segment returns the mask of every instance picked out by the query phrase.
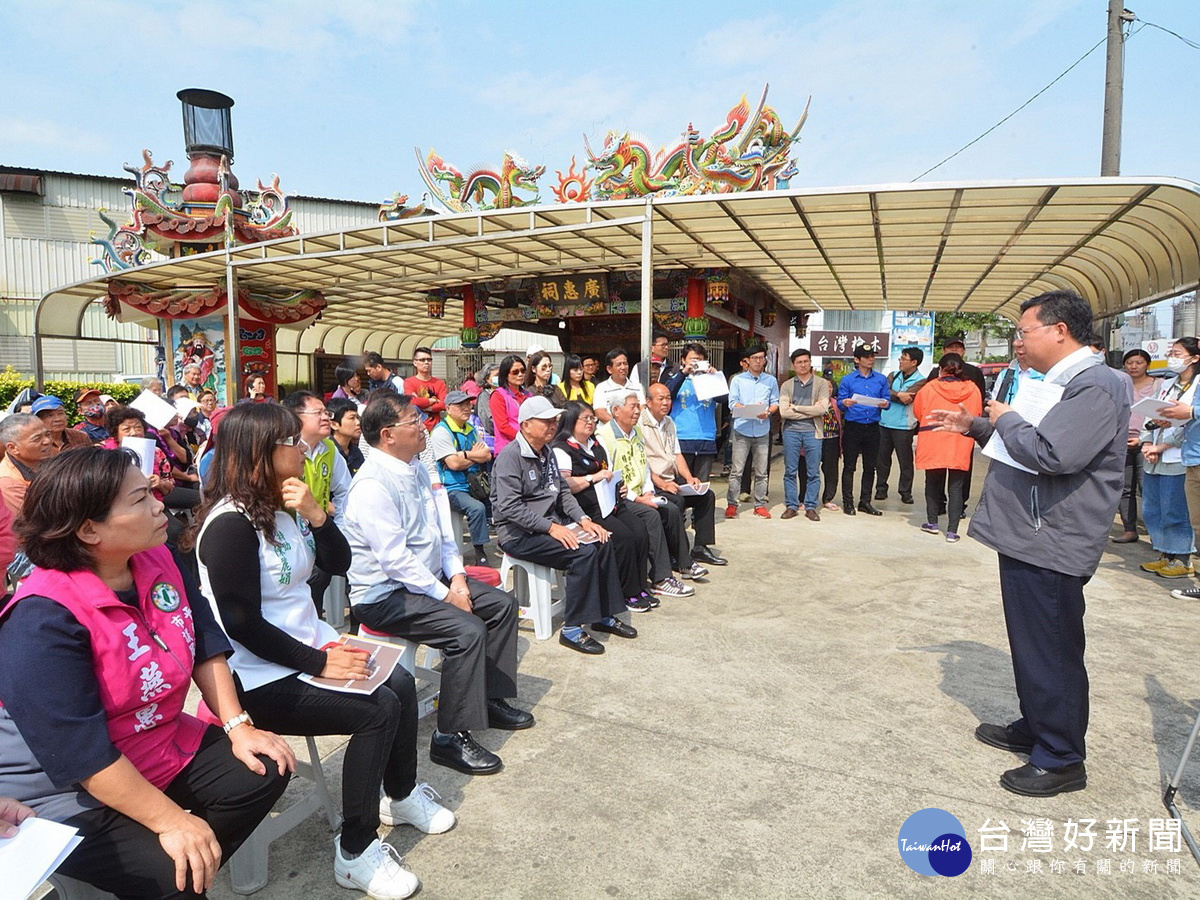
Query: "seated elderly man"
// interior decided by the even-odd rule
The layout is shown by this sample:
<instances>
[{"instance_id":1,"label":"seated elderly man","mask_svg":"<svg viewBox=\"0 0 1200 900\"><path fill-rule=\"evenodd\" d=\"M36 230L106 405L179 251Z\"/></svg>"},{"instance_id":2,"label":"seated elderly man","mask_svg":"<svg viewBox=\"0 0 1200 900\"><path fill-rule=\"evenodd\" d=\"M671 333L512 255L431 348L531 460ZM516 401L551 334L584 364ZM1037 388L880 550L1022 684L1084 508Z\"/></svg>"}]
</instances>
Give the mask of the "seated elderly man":
<instances>
[{"instance_id":1,"label":"seated elderly man","mask_svg":"<svg viewBox=\"0 0 1200 900\"><path fill-rule=\"evenodd\" d=\"M436 499L427 470L418 457L428 439L423 416L407 394L381 393L369 402L362 416L363 431L372 451L350 486L343 527L353 555L349 576L351 605L358 620L370 628L439 649L443 655L438 724L431 740L430 760L470 775L492 774L503 768L501 758L478 743L470 731L489 727L516 731L534 726L534 716L509 704L505 698L516 696L516 650L517 602L510 594L467 577L457 545L448 505Z\"/></svg>"},{"instance_id":2,"label":"seated elderly man","mask_svg":"<svg viewBox=\"0 0 1200 900\"><path fill-rule=\"evenodd\" d=\"M651 533L651 577L654 582L654 593L660 596L691 596L695 591L671 575L672 569L688 580L708 575L708 570L693 561L680 507L657 495L649 466L646 443L638 423L640 405L638 396L630 390L621 395L609 394L611 421L597 427L596 437L604 446L614 470L621 475L628 492L626 502L645 506L654 510L659 517L665 537L658 549Z\"/></svg>"},{"instance_id":3,"label":"seated elderly man","mask_svg":"<svg viewBox=\"0 0 1200 900\"><path fill-rule=\"evenodd\" d=\"M703 485L690 471L681 451L674 423L669 414L672 407L673 399L667 384L657 383L647 388L648 400L639 422L652 480L658 494L682 511L689 508L693 510L693 527L695 531L695 542L691 552L692 561L720 566L727 565L727 560L713 552L712 545L715 541L715 496L706 484L704 493L693 493ZM681 485L691 489L686 495L681 492Z\"/></svg>"},{"instance_id":4,"label":"seated elderly man","mask_svg":"<svg viewBox=\"0 0 1200 900\"><path fill-rule=\"evenodd\" d=\"M614 617L625 606L608 531L587 516L571 493L549 446L562 410L555 408L547 398L539 396L527 399L518 410L518 436L499 453L493 468L491 488L492 511L499 529L499 546L513 557L567 571L564 623L559 640L562 645L586 654L602 654L605 648L581 627L589 622L591 630L635 639L637 630Z\"/></svg>"},{"instance_id":5,"label":"seated elderly man","mask_svg":"<svg viewBox=\"0 0 1200 900\"><path fill-rule=\"evenodd\" d=\"M46 426L50 434L54 454L70 448L91 446L91 440L84 434L68 427L68 417L62 401L56 396L46 395L37 399L33 404L31 410Z\"/></svg>"},{"instance_id":6,"label":"seated elderly man","mask_svg":"<svg viewBox=\"0 0 1200 900\"><path fill-rule=\"evenodd\" d=\"M15 413L0 421L0 443L4 446L5 454L0 463L0 496L14 517L20 514L29 482L42 463L57 452L49 429L42 419L30 413Z\"/></svg>"}]
</instances>

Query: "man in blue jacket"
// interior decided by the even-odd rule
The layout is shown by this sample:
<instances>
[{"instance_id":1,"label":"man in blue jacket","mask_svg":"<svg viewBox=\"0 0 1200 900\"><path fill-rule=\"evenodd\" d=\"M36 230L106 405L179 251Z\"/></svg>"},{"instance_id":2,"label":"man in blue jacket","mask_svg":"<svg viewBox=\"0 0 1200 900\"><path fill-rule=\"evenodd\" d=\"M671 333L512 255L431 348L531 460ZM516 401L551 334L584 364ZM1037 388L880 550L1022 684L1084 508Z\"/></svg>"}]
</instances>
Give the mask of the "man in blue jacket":
<instances>
[{"instance_id":1,"label":"man in blue jacket","mask_svg":"<svg viewBox=\"0 0 1200 900\"><path fill-rule=\"evenodd\" d=\"M1122 491L1129 403L1126 387L1091 349L1092 310L1084 299L1069 291L1053 291L1024 301L1017 330L1031 367L1044 374L1044 384L1062 388L1061 396L1035 426L1006 404L992 400L987 416L973 417L962 409L932 413L943 429L964 433L979 440L1001 440L1013 463L993 460L968 534L998 552L1000 585L1021 715L1009 725L981 724L974 733L979 741L999 749L1028 754L1030 763L1004 772L999 781L1004 789L1027 796L1046 797L1086 788L1085 741L1089 713L1088 680L1084 660L1084 588L1099 563Z\"/></svg>"},{"instance_id":2,"label":"man in blue jacket","mask_svg":"<svg viewBox=\"0 0 1200 900\"><path fill-rule=\"evenodd\" d=\"M856 515L856 508L853 499L853 482L857 461L861 457L863 473L857 510L875 516L883 515L871 503L880 446L880 412L890 404L890 392L887 380L882 374L873 371L876 353L872 346L860 345L854 349L856 369L841 379L838 391L838 402L843 412L842 450L843 454L843 470L842 474L843 512L847 515ZM869 401L855 400L856 396L862 398L872 398L878 405Z\"/></svg>"}]
</instances>

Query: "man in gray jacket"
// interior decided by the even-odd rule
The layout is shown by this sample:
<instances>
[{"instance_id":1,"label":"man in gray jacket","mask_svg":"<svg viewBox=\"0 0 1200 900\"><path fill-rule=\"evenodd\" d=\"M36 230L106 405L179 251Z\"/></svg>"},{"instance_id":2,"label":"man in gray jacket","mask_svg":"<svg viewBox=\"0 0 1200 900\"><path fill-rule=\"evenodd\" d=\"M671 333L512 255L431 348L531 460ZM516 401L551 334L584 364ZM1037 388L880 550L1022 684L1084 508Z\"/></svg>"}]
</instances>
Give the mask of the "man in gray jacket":
<instances>
[{"instance_id":1,"label":"man in gray jacket","mask_svg":"<svg viewBox=\"0 0 1200 900\"><path fill-rule=\"evenodd\" d=\"M1092 312L1085 300L1068 291L1054 291L1024 301L1017 331L1033 369L1045 373L1044 385L1061 387L1062 395L1035 427L1008 405L992 400L986 417L972 417L963 410L934 412L943 429L1001 442L1015 465L997 460L991 464L969 534L999 553L1000 584L1021 716L1009 725L980 724L976 738L996 748L1029 754L1030 763L1005 772L999 781L1005 789L1028 796L1045 797L1086 788L1085 737L1088 721L1088 681L1084 660L1084 587L1099 563L1121 494L1129 403L1124 384L1091 350Z\"/></svg>"},{"instance_id":2,"label":"man in gray jacket","mask_svg":"<svg viewBox=\"0 0 1200 900\"><path fill-rule=\"evenodd\" d=\"M563 410L555 408L546 397L534 396L521 404L518 416L519 434L499 454L492 469L491 498L494 517L499 529L498 544L509 556L566 571L564 623L559 640L562 645L586 654L603 654L605 647L581 627L626 638L636 638L637 630L614 616L625 608L608 531L585 514L560 474L549 444Z\"/></svg>"}]
</instances>

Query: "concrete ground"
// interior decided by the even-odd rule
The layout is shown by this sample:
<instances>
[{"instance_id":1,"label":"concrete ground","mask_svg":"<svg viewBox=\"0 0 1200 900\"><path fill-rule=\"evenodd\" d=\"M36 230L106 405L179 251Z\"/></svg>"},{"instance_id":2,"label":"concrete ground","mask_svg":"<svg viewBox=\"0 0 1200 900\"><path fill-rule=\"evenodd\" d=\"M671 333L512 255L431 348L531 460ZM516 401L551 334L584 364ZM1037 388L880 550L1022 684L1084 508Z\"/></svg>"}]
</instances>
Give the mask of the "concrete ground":
<instances>
[{"instance_id":1,"label":"concrete ground","mask_svg":"<svg viewBox=\"0 0 1200 900\"><path fill-rule=\"evenodd\" d=\"M756 520L745 503L738 519L718 525L718 545L731 563L715 570L693 599L665 601L658 611L633 618L642 635L635 641L608 640L604 657L585 657L521 629L520 704L537 714L538 727L520 733L482 732L478 737L506 761L502 774L472 779L427 762L432 718L421 720L420 772L459 816L459 826L443 836L423 836L404 826L385 834L423 881L422 896L441 898L877 897L923 897L934 891L1005 896L1184 897L1200 893L1198 867L1185 846L1151 850L1151 821L1167 817L1161 799L1200 707L1200 681L1189 650L1199 606L1169 597L1173 583L1137 570L1152 554L1145 538L1135 545L1111 545L1087 590L1091 715L1087 790L1043 801L1019 797L1000 788L998 775L1025 760L976 742L971 733L980 721L1005 722L1016 716L1017 703L999 598L995 555L967 537L954 546L920 531L922 475L917 476L918 506L901 506L894 487L880 518L824 511L821 523L780 519L782 465L773 463L771 521ZM316 815L271 847L271 881L259 898L341 898L353 895L333 883L329 827ZM896 838L907 816L937 806L959 818L975 856L968 870L953 880L915 874L899 857ZM1179 795L1186 816L1199 831L1200 766L1191 765ZM1067 821L1095 820L1093 844L1065 848ZM337 785L344 742L325 741L325 768ZM980 828L1008 827L1006 849L981 848ZM1109 820L1121 820L1126 846L1109 848ZM226 871L212 896L232 898ZM1051 852L1031 852L1048 826ZM977 462L975 498L985 469Z\"/></svg>"}]
</instances>

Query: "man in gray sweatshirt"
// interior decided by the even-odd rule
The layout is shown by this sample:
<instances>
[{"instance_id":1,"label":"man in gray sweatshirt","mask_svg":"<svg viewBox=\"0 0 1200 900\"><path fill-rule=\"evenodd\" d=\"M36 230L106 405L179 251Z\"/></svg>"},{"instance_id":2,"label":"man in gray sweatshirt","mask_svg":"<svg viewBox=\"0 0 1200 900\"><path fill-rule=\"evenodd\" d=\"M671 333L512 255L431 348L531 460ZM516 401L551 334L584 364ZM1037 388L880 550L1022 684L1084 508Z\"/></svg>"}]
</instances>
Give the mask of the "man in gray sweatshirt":
<instances>
[{"instance_id":1,"label":"man in gray sweatshirt","mask_svg":"<svg viewBox=\"0 0 1200 900\"><path fill-rule=\"evenodd\" d=\"M973 417L963 410L935 412L942 429L1002 442L1012 462L992 461L968 534L999 553L1000 584L1021 715L1009 725L980 724L975 737L993 747L1028 754L1031 762L1002 774L1001 786L1020 795L1045 797L1086 788L1085 737L1088 721L1088 680L1084 660L1084 587L1099 563L1121 494L1129 403L1124 384L1091 350L1092 312L1086 301L1069 291L1053 291L1024 301L1017 331L1031 366L1045 375L1042 385L1061 388L1061 395L1035 427L1008 405L992 399L986 417Z\"/></svg>"}]
</instances>

